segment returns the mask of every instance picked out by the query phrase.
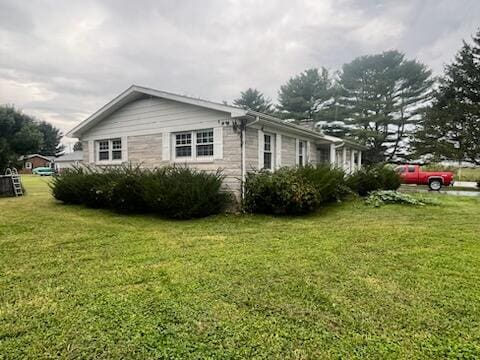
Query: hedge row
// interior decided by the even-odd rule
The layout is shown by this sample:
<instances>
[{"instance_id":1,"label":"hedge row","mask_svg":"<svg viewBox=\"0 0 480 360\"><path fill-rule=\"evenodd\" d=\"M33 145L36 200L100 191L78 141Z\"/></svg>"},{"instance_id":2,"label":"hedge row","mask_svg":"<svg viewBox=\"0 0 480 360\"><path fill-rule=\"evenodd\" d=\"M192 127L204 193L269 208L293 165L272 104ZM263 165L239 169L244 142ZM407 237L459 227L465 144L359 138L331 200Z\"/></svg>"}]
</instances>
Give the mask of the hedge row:
<instances>
[{"instance_id":1,"label":"hedge row","mask_svg":"<svg viewBox=\"0 0 480 360\"><path fill-rule=\"evenodd\" d=\"M183 167L174 166L150 170L128 167L102 169L85 167L74 168L54 177L51 187L53 195L56 199L68 204L81 204L96 208L107 208L126 213L152 212L165 217L182 219L208 216L222 212L233 202L233 196L221 189L223 178L220 172L214 174ZM340 200L352 192L364 197L374 190L396 190L400 184L399 176L392 169L385 167L368 167L348 176L341 170L324 166L307 166L294 168L283 168L275 172L263 171L247 174L245 186L244 208L247 212L278 214L297 214L306 213L314 210L324 203Z\"/></svg>"},{"instance_id":2,"label":"hedge row","mask_svg":"<svg viewBox=\"0 0 480 360\"><path fill-rule=\"evenodd\" d=\"M347 177L342 170L325 166L306 166L297 168L284 168L275 172L263 171L248 174L245 189L245 210L256 213L279 214L298 214L305 213L315 210L323 203L340 200L349 194L354 193L364 197L369 193L376 190L396 190L400 185L400 179L397 173L390 168L381 166L367 167Z\"/></svg>"},{"instance_id":3,"label":"hedge row","mask_svg":"<svg viewBox=\"0 0 480 360\"><path fill-rule=\"evenodd\" d=\"M102 170L97 168L79 167L67 171L55 177L51 185L52 193L56 199L68 204L80 204L96 208L107 208L126 213L137 213L152 212L165 217L182 219L189 218L202 217L219 213L229 206L232 199L229 193L222 191L221 186L224 177L219 172L212 174L184 167L167 167L151 170L130 167L110 168Z\"/></svg>"}]
</instances>

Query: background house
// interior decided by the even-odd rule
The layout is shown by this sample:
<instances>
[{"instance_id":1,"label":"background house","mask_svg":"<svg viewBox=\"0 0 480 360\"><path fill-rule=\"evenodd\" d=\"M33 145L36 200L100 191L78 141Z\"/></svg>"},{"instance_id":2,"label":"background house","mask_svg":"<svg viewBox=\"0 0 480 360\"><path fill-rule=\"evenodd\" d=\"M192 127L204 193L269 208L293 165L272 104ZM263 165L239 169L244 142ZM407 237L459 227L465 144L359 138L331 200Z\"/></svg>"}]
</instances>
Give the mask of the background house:
<instances>
[{"instance_id":1,"label":"background house","mask_svg":"<svg viewBox=\"0 0 480 360\"><path fill-rule=\"evenodd\" d=\"M28 174L32 173L32 170L38 167L53 167L54 165L55 157L51 156L46 156L38 154L28 154L30 155L25 155L19 158L19 160L21 163L21 168L18 173Z\"/></svg>"},{"instance_id":2,"label":"background house","mask_svg":"<svg viewBox=\"0 0 480 360\"><path fill-rule=\"evenodd\" d=\"M238 196L242 194L242 187L247 171L262 169L273 170L286 166L297 166L326 163L343 168L346 172L352 172L361 166L363 146L283 121L277 118L253 111L138 86L132 86L70 131L68 136L79 138L82 142L84 163L100 166L113 166L127 163L138 164L145 167L156 167L172 164L182 164L206 171L216 171L221 168L225 177L224 185Z\"/></svg>"},{"instance_id":3,"label":"background house","mask_svg":"<svg viewBox=\"0 0 480 360\"><path fill-rule=\"evenodd\" d=\"M74 152L65 154L56 158L55 161L55 170L60 173L67 169L80 165L83 160L83 151L76 151Z\"/></svg>"}]
</instances>

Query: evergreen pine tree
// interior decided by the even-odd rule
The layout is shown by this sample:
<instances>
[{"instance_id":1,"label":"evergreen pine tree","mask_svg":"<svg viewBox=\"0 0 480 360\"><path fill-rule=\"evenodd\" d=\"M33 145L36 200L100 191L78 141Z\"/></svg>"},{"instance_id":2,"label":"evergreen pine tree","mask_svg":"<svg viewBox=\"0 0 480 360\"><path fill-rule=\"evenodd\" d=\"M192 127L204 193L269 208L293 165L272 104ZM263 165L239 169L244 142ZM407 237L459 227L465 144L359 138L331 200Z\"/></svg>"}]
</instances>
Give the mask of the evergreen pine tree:
<instances>
[{"instance_id":1,"label":"evergreen pine tree","mask_svg":"<svg viewBox=\"0 0 480 360\"><path fill-rule=\"evenodd\" d=\"M419 125L414 144L417 155L429 154L439 159L454 159L460 161L468 161L480 165L480 29L473 38L473 44L464 42L462 47L451 64L446 67L438 89L435 93L434 101L430 107L426 109L424 118Z\"/></svg>"}]
</instances>

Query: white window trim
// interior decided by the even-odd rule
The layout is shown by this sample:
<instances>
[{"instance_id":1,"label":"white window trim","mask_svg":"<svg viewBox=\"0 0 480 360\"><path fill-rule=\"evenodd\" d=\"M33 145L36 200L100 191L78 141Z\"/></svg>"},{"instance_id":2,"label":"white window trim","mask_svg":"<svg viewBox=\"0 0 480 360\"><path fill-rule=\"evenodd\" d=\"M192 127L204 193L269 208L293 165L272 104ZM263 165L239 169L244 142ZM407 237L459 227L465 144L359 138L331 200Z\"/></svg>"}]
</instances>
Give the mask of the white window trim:
<instances>
[{"instance_id":1,"label":"white window trim","mask_svg":"<svg viewBox=\"0 0 480 360\"><path fill-rule=\"evenodd\" d=\"M303 166L307 165L308 158L307 155L307 141L305 140L300 139L296 139L296 165L299 166ZM300 164L300 146L302 149L302 164ZM302 146L299 145L301 144Z\"/></svg>"},{"instance_id":2,"label":"white window trim","mask_svg":"<svg viewBox=\"0 0 480 360\"><path fill-rule=\"evenodd\" d=\"M264 140L263 142L262 157L262 161L263 165L262 169L271 171L275 170L276 158L276 141L275 134L270 133L266 132L263 132L263 139L265 140L265 136L269 136L270 138L270 149L269 153L271 154L271 159L270 163L271 167L269 168L265 168L264 160L265 152L265 142Z\"/></svg>"},{"instance_id":3,"label":"white window trim","mask_svg":"<svg viewBox=\"0 0 480 360\"><path fill-rule=\"evenodd\" d=\"M259 128L258 133L258 170L266 170L273 171L279 167L279 163L277 161L279 161L277 148L278 144L278 134L271 132L265 132ZM264 166L264 145L265 147L264 138L265 134L266 135L270 136L271 142L271 151L270 149L272 159L271 160L271 168L267 169ZM281 144L281 138L280 140L280 146Z\"/></svg>"},{"instance_id":4,"label":"white window trim","mask_svg":"<svg viewBox=\"0 0 480 360\"><path fill-rule=\"evenodd\" d=\"M198 163L213 162L215 158L215 149L217 141L215 128L207 128L205 129L198 129L171 133L170 143L172 144L171 148L172 156L173 161L177 163L188 163L193 162ZM180 134L191 134L191 157L176 157L176 135ZM197 132L205 132L207 131L213 131L213 142L206 144L205 143L197 144ZM213 155L207 156L197 156L197 145L212 145L213 151Z\"/></svg>"},{"instance_id":5,"label":"white window trim","mask_svg":"<svg viewBox=\"0 0 480 360\"><path fill-rule=\"evenodd\" d=\"M123 137L115 137L117 138L101 139L95 141L95 159L96 164L103 165L117 165L121 164L127 160L125 157L126 155L126 147L127 145ZM109 145L108 154L109 152L109 158L106 160L100 160L100 150L99 143L104 141L108 141ZM121 148L113 150L113 141L121 140ZM113 151L120 151L122 158L113 160Z\"/></svg>"},{"instance_id":6,"label":"white window trim","mask_svg":"<svg viewBox=\"0 0 480 360\"><path fill-rule=\"evenodd\" d=\"M32 169L32 163L28 161L29 162L25 162L25 168L28 169Z\"/></svg>"}]
</instances>

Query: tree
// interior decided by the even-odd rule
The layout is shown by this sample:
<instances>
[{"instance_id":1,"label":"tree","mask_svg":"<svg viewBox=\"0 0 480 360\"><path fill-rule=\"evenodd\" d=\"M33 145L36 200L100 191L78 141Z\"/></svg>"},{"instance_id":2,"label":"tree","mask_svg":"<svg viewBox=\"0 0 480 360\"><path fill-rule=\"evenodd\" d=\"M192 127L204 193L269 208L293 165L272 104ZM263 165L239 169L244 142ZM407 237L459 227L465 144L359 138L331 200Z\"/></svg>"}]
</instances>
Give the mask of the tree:
<instances>
[{"instance_id":1,"label":"tree","mask_svg":"<svg viewBox=\"0 0 480 360\"><path fill-rule=\"evenodd\" d=\"M81 151L83 150L83 146L81 141L77 141L74 145L73 147L73 151Z\"/></svg>"},{"instance_id":2,"label":"tree","mask_svg":"<svg viewBox=\"0 0 480 360\"><path fill-rule=\"evenodd\" d=\"M16 164L19 156L28 153L37 152L42 144L43 137L36 124L33 118L18 111L13 106L0 106L0 171L3 172L6 167Z\"/></svg>"},{"instance_id":3,"label":"tree","mask_svg":"<svg viewBox=\"0 0 480 360\"><path fill-rule=\"evenodd\" d=\"M414 60L406 60L405 55L394 50L378 54L359 57L347 64L343 65L338 82L339 89L335 102L338 117L343 118L345 134L350 137L364 144L369 148L366 153L365 160L368 164L405 156L409 133L414 129L414 125L419 119L419 109L429 101L431 94L432 79L430 70L424 65Z\"/></svg>"},{"instance_id":4,"label":"tree","mask_svg":"<svg viewBox=\"0 0 480 360\"><path fill-rule=\"evenodd\" d=\"M278 110L281 117L294 119L298 121L309 119L314 119L319 107L331 98L331 88L332 82L330 78L328 70L323 67L320 72L316 67L305 71L289 79L287 83L281 86L278 96L279 100Z\"/></svg>"},{"instance_id":5,"label":"tree","mask_svg":"<svg viewBox=\"0 0 480 360\"><path fill-rule=\"evenodd\" d=\"M60 153L64 150L64 145L60 144L62 136L60 130L49 123L43 121L38 124L38 128L43 135L43 143L40 149L40 154L48 156L54 156Z\"/></svg>"},{"instance_id":6,"label":"tree","mask_svg":"<svg viewBox=\"0 0 480 360\"><path fill-rule=\"evenodd\" d=\"M468 161L480 165L480 29L473 38L473 45L465 42L452 63L446 67L438 89L435 93L432 105L426 109L424 118L418 127L414 142L415 149L417 155L432 155L439 159L454 159L460 161Z\"/></svg>"},{"instance_id":7,"label":"tree","mask_svg":"<svg viewBox=\"0 0 480 360\"><path fill-rule=\"evenodd\" d=\"M12 106L0 106L0 171L3 172L6 167L18 165L18 159L21 155L25 155L31 153L39 153L45 155L50 155L42 152L44 145L44 133L42 130L49 129L51 133L59 135L59 130L48 124L46 126L39 123L32 117L17 110Z\"/></svg>"},{"instance_id":8,"label":"tree","mask_svg":"<svg viewBox=\"0 0 480 360\"><path fill-rule=\"evenodd\" d=\"M243 109L248 109L259 112L267 114L271 114L273 111L273 107L270 99L264 96L261 92L256 89L249 88L245 91L242 91L240 97L234 100L233 104Z\"/></svg>"}]
</instances>

